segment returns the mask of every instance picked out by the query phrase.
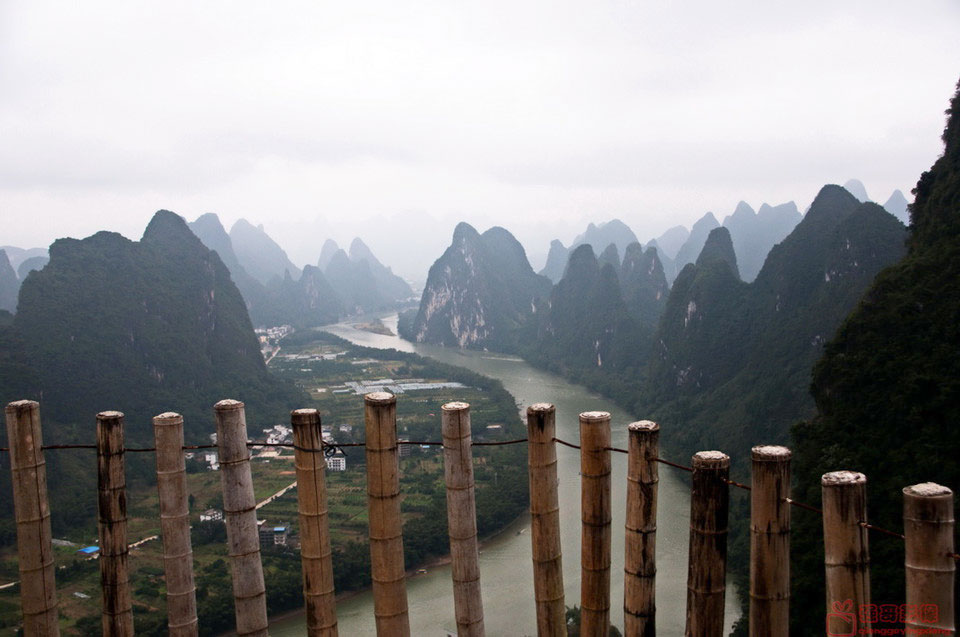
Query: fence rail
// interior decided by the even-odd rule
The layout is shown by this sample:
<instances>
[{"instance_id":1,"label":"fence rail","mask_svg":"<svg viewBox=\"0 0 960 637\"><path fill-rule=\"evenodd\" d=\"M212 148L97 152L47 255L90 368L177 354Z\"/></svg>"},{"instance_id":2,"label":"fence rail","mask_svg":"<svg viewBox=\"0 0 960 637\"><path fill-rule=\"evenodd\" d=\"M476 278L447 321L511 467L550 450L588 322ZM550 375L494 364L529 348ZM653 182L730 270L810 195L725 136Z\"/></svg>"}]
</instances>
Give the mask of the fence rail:
<instances>
[{"instance_id":1,"label":"fence rail","mask_svg":"<svg viewBox=\"0 0 960 637\"><path fill-rule=\"evenodd\" d=\"M581 635L605 635L610 613L610 452L627 454L627 503L623 612L628 635L655 635L655 555L658 464L692 473L686 634L719 635L723 625L729 487L751 492L750 635L788 635L790 510L794 506L823 516L828 631L850 630L842 609L870 607L868 530L905 540L906 602L902 620L909 631L954 635L954 592L957 555L954 549L953 491L930 482L904 487L904 534L870 524L866 518L866 476L845 470L823 475L823 509L790 498L790 450L783 447L754 446L751 485L729 479L729 457L718 451L697 452L690 467L659 457L659 426L647 420L628 425L629 449L612 447L609 413L588 411L580 415L580 444L556 438L554 406L542 402L527 409L528 438L503 441L472 441L467 403L443 405L442 441L400 441L396 435L396 397L386 393L365 395L366 443L324 444L319 414L312 408L292 411L293 444L248 440L243 402L226 400L216 404L217 445L184 445L182 417L169 411L154 418L155 447L124 447L122 412L98 413L97 444L43 444L38 402L10 402L5 412L11 461L24 635L59 635L44 457L46 450L97 450L103 632L107 636L133 634L131 595L127 579L126 504L123 453L156 452L170 635L197 635L197 621L184 473L184 451L218 449L238 635L266 635L268 624L248 447L281 447L295 450L308 635L337 636L323 458L341 447L366 447L372 578L377 635L409 635L399 497L399 445L443 446L458 635L484 635L470 448L529 443L531 537L538 635L565 635L556 444L580 450L582 479ZM870 617L861 618L860 629L869 629Z\"/></svg>"}]
</instances>

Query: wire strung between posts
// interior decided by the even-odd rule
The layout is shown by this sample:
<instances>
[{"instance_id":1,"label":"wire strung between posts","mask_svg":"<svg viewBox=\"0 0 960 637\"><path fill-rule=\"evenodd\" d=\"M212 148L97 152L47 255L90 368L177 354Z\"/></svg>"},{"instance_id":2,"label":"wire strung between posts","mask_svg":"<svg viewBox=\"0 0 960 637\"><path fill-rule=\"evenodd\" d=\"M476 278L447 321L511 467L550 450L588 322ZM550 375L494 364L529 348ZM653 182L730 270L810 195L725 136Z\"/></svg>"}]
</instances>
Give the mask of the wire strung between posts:
<instances>
[{"instance_id":1,"label":"wire strung between posts","mask_svg":"<svg viewBox=\"0 0 960 637\"><path fill-rule=\"evenodd\" d=\"M365 447L365 442L349 443L323 444L320 449L303 448L291 443L269 443L265 441L247 441L246 447L276 447L289 448L311 453L318 452L329 455L344 447ZM97 449L97 445L87 444L55 444L41 446L45 450L78 449ZM859 520L858 526L903 540L905 535ZM471 446L502 446L529 442L526 438L506 441L473 442ZM784 497L782 501L796 507L822 515L822 509ZM693 468L658 457L654 461L687 472L693 472ZM399 445L442 446L443 441L397 441ZM205 445L182 445L183 450L217 449L219 445L213 444ZM552 441L573 449L580 450L582 446L554 437ZM726 478L727 484L747 491L751 491L751 486ZM129 452L156 452L156 447L145 447L143 448L123 448ZM604 450L627 454L628 450L616 447L605 447ZM954 560L960 561L960 553L947 553ZM9 452L9 447L0 447L0 452Z\"/></svg>"}]
</instances>

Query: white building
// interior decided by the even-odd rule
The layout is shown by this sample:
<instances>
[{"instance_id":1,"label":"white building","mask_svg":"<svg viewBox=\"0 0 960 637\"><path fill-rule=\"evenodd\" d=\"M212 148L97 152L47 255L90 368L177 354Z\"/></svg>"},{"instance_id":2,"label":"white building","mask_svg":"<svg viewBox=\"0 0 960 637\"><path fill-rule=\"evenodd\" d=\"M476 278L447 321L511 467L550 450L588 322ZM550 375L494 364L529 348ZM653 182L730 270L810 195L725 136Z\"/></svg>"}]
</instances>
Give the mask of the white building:
<instances>
[{"instance_id":1,"label":"white building","mask_svg":"<svg viewBox=\"0 0 960 637\"><path fill-rule=\"evenodd\" d=\"M327 470L341 472L346 470L346 459L344 455L339 454L326 458Z\"/></svg>"},{"instance_id":2,"label":"white building","mask_svg":"<svg viewBox=\"0 0 960 637\"><path fill-rule=\"evenodd\" d=\"M223 521L223 514L221 510L213 509L209 509L200 514L200 522L211 521Z\"/></svg>"}]
</instances>

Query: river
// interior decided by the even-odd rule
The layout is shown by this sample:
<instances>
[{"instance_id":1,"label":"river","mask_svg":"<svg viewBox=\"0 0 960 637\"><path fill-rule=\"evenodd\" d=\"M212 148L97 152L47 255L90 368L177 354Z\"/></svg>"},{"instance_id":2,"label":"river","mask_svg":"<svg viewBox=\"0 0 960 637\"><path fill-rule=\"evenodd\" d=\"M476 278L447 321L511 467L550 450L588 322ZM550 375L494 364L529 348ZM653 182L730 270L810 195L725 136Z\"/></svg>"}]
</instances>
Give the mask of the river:
<instances>
[{"instance_id":1,"label":"river","mask_svg":"<svg viewBox=\"0 0 960 637\"><path fill-rule=\"evenodd\" d=\"M627 447L627 424L639 418L616 407L611 401L555 375L536 369L518 357L484 352L467 351L410 343L397 337L375 334L354 328L358 320L323 328L359 345L413 352L499 379L523 409L536 402L550 402L556 406L557 437L574 442L579 440L578 413L598 409L611 412L613 446ZM480 558L485 625L488 636L536 635L529 520L525 515L482 546ZM684 633L689 519L689 489L672 468L661 466L659 488L657 550L657 626L659 635L680 635ZM580 545L580 488L578 451L557 445L565 596L567 606L579 605ZM408 579L408 598L412 635L431 637L456 633L450 566L442 566ZM626 486L626 455L613 452L613 532L611 584L611 621L622 629L624 514ZM375 634L372 594L368 591L338 603L339 633L346 637ZM306 634L303 614L272 622L270 630L273 637L292 637ZM733 586L728 582L726 601L727 631L740 614ZM383 323L396 333L396 314L382 318ZM398 400L398 410L402 410L402 395Z\"/></svg>"}]
</instances>

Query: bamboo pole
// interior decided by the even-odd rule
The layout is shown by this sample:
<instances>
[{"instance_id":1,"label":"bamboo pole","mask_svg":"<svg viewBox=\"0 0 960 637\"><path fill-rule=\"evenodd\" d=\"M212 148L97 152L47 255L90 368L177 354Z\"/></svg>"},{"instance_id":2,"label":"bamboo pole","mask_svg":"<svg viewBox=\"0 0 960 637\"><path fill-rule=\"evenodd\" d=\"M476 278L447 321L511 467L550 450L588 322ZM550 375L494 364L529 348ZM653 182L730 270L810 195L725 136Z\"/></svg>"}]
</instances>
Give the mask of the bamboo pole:
<instances>
[{"instance_id":1,"label":"bamboo pole","mask_svg":"<svg viewBox=\"0 0 960 637\"><path fill-rule=\"evenodd\" d=\"M378 635L393 637L408 637L410 633L405 576L399 491L399 470L396 427L396 397L386 392L373 392L365 395L366 466L368 486L369 529L375 621Z\"/></svg>"},{"instance_id":2,"label":"bamboo pole","mask_svg":"<svg viewBox=\"0 0 960 637\"><path fill-rule=\"evenodd\" d=\"M268 626L265 589L255 505L255 499L247 445L247 427L243 402L228 399L216 403L215 410L220 471L223 491L223 507L232 577L237 635L266 636Z\"/></svg>"},{"instance_id":3,"label":"bamboo pole","mask_svg":"<svg viewBox=\"0 0 960 637\"><path fill-rule=\"evenodd\" d=\"M611 459L609 449L611 445L610 414L606 412L585 412L580 414L581 470L581 512L582 516L581 559L581 625L580 634L584 637L606 637L609 629L611 542Z\"/></svg>"},{"instance_id":4,"label":"bamboo pole","mask_svg":"<svg viewBox=\"0 0 960 637\"><path fill-rule=\"evenodd\" d=\"M624 631L627 636L652 637L656 634L655 621L655 587L656 565L655 556L657 521L659 427L657 423L645 420L628 424L629 435L627 475L627 495L625 529Z\"/></svg>"},{"instance_id":5,"label":"bamboo pole","mask_svg":"<svg viewBox=\"0 0 960 637\"><path fill-rule=\"evenodd\" d=\"M55 586L54 563L44 455L42 449L42 433L38 402L22 400L9 403L5 409L7 433L10 447L10 461L17 539L20 592L23 620L23 633L26 637L59 635L58 606Z\"/></svg>"},{"instance_id":6,"label":"bamboo pole","mask_svg":"<svg viewBox=\"0 0 960 637\"><path fill-rule=\"evenodd\" d=\"M472 450L472 440L469 404L462 402L450 402L442 406L441 413L448 523L454 596L455 614L459 637L481 637L485 634L481 592Z\"/></svg>"},{"instance_id":7,"label":"bamboo pole","mask_svg":"<svg viewBox=\"0 0 960 637\"><path fill-rule=\"evenodd\" d=\"M188 495L183 447L184 440L182 415L168 412L152 418L156 451L156 464L165 575L168 622L168 634L172 637L189 637L198 635L196 595L193 571L193 555L191 543Z\"/></svg>"},{"instance_id":8,"label":"bamboo pole","mask_svg":"<svg viewBox=\"0 0 960 637\"><path fill-rule=\"evenodd\" d=\"M723 633L729 499L728 479L730 460L726 454L718 451L702 451L694 454L692 461L693 471L692 475L686 628L686 635L719 637Z\"/></svg>"},{"instance_id":9,"label":"bamboo pole","mask_svg":"<svg viewBox=\"0 0 960 637\"><path fill-rule=\"evenodd\" d=\"M291 422L295 447L295 459L301 542L301 557L307 629L309 636L334 637L338 635L331 545L328 524L328 512L325 479L325 459L323 448L320 417L317 409L299 409L291 412Z\"/></svg>"},{"instance_id":10,"label":"bamboo pole","mask_svg":"<svg viewBox=\"0 0 960 637\"><path fill-rule=\"evenodd\" d=\"M757 446L752 449L751 521L750 601L749 634L755 637L787 637L789 633L790 576L790 505L787 500L790 496L790 468L791 450L781 446Z\"/></svg>"},{"instance_id":11,"label":"bamboo pole","mask_svg":"<svg viewBox=\"0 0 960 637\"><path fill-rule=\"evenodd\" d=\"M868 534L864 525L866 521L866 477L861 473L846 471L838 471L822 475L822 498L826 584L827 630L837 635L850 630L849 623L850 612L856 617L858 610L870 604L869 557ZM864 615L856 626L861 630L871 629L869 617Z\"/></svg>"},{"instance_id":12,"label":"bamboo pole","mask_svg":"<svg viewBox=\"0 0 960 637\"><path fill-rule=\"evenodd\" d=\"M912 628L915 634L935 631L939 634L955 634L955 622L954 593L956 564L952 556L954 549L954 526L953 493L949 488L932 483L924 483L903 488L904 502L905 562L906 576L906 615L905 629L909 635Z\"/></svg>"},{"instance_id":13,"label":"bamboo pole","mask_svg":"<svg viewBox=\"0 0 960 637\"><path fill-rule=\"evenodd\" d=\"M102 630L105 637L134 635L131 594L128 577L128 556L124 450L124 418L122 413L117 411L105 411L97 415L98 501L100 550L99 559L103 599L102 610Z\"/></svg>"},{"instance_id":14,"label":"bamboo pole","mask_svg":"<svg viewBox=\"0 0 960 637\"><path fill-rule=\"evenodd\" d=\"M538 403L527 408L528 441L528 454L532 552L535 600L537 619L537 634L541 637L566 637L566 626L563 583L556 445L554 441L556 430L554 404Z\"/></svg>"}]
</instances>

